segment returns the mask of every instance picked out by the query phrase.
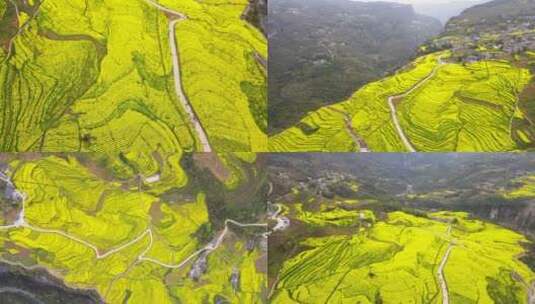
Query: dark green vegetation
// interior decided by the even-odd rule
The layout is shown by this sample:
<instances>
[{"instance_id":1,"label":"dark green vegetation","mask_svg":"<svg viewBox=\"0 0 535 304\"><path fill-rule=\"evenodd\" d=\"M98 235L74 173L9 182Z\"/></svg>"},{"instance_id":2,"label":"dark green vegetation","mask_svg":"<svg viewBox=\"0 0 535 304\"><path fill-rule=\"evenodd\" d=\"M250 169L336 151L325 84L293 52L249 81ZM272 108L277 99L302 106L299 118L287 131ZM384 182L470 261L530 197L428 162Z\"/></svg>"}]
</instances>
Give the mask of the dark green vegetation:
<instances>
[{"instance_id":1,"label":"dark green vegetation","mask_svg":"<svg viewBox=\"0 0 535 304\"><path fill-rule=\"evenodd\" d=\"M531 150L535 149L534 99L535 93L535 1L494 1L473 7L450 21L441 35L429 40L418 48L418 56L402 68L384 78L366 84L344 101L329 105L309 113L297 124L269 137L269 149L273 152L407 152L510 152L520 150Z\"/></svg>"},{"instance_id":2,"label":"dark green vegetation","mask_svg":"<svg viewBox=\"0 0 535 304\"><path fill-rule=\"evenodd\" d=\"M225 219L230 218L241 222L246 221L252 217L255 218L262 216L265 212L265 205L267 189L265 171L262 167L264 162L260 161L251 164L234 155L229 154L224 156L232 169L234 174L238 176L239 182L236 187L229 188L225 183L225 180L220 180L213 172L213 168L205 167L202 160L191 154L186 154L181 161L181 164L189 178L188 184L185 189L177 189L181 195L192 196L199 191L203 190L206 194L206 203L211 223L215 228L222 228L224 224Z\"/></svg>"},{"instance_id":3,"label":"dark green vegetation","mask_svg":"<svg viewBox=\"0 0 535 304\"><path fill-rule=\"evenodd\" d=\"M66 286L59 280L42 269L38 270L27 270L21 267L14 266L0 262L0 302L13 304L48 303L64 303L91 304L104 303L100 296L94 290L85 290L70 288Z\"/></svg>"},{"instance_id":4,"label":"dark green vegetation","mask_svg":"<svg viewBox=\"0 0 535 304\"><path fill-rule=\"evenodd\" d=\"M357 89L363 85L379 78L401 66L413 55L417 46L428 38L439 33L441 26L437 20L416 14L410 6L388 3L364 3L345 0L276 0L270 2L269 55L269 133L275 133L296 123L308 112L347 98Z\"/></svg>"},{"instance_id":5,"label":"dark green vegetation","mask_svg":"<svg viewBox=\"0 0 535 304\"><path fill-rule=\"evenodd\" d=\"M267 0L249 0L249 5L242 15L242 17L250 23L254 25L258 28L264 33L266 33L267 21L267 9L268 5Z\"/></svg>"}]
</instances>

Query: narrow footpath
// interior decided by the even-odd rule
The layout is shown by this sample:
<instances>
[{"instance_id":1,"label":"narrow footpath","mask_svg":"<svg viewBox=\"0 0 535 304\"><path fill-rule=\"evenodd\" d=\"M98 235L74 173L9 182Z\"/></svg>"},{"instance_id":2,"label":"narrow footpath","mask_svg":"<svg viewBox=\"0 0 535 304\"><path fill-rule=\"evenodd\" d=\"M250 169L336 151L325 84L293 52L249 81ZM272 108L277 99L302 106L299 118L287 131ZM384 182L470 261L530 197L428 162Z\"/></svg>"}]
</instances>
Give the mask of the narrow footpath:
<instances>
[{"instance_id":1,"label":"narrow footpath","mask_svg":"<svg viewBox=\"0 0 535 304\"><path fill-rule=\"evenodd\" d=\"M364 140L356 131L353 127L352 125L351 118L349 114L345 112L335 108L331 108L333 111L342 114L344 117L344 124L347 131L355 145L359 147L359 152L364 153L371 152L367 144Z\"/></svg>"},{"instance_id":2,"label":"narrow footpath","mask_svg":"<svg viewBox=\"0 0 535 304\"><path fill-rule=\"evenodd\" d=\"M346 128L354 143L358 145L359 147L359 152L364 153L371 152L365 141L359 136L355 130L352 125L351 119L350 118L346 113L344 119Z\"/></svg>"}]
</instances>

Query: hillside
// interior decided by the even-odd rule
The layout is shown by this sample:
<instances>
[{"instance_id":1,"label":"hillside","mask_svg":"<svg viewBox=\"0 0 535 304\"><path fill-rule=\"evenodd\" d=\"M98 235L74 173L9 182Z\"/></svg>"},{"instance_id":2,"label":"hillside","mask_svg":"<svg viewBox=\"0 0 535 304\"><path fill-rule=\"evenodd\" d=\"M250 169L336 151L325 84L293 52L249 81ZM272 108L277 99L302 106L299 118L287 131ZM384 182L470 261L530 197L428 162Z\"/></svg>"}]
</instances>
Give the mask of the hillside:
<instances>
[{"instance_id":1,"label":"hillside","mask_svg":"<svg viewBox=\"0 0 535 304\"><path fill-rule=\"evenodd\" d=\"M341 235L310 237L301 241L300 245L308 249L284 262L275 287L273 303L325 303L334 302L387 303L445 303L440 301L443 297L451 299L451 303L526 303L527 288L510 277L516 275L521 280L532 281L535 275L526 265L516 260L515 255L522 254L524 250L518 243L525 240L521 235L496 226L464 218L463 213L450 213L446 215L457 223L452 225L431 218L442 214L430 214L425 218L398 212L388 213L387 219L374 222L367 228L360 228L362 232L351 236ZM447 280L448 288L445 293L441 288L436 274L438 270ZM448 262L443 269L440 264L443 259ZM356 218L360 213L354 212ZM508 302L500 302L504 298Z\"/></svg>"},{"instance_id":2,"label":"hillside","mask_svg":"<svg viewBox=\"0 0 535 304\"><path fill-rule=\"evenodd\" d=\"M467 153L451 155L447 154L347 154L335 153L330 155L320 154L304 154L270 155L269 173L274 176L281 175L273 179L276 191L274 195L284 197L292 194L292 188L303 188L302 181L310 190L300 192L317 195L320 200L336 200L338 196L347 199L380 199L386 202L393 201L412 208L460 210L471 212L479 217L513 228L535 238L535 221L532 216L535 209L535 189L532 184L535 173L535 160L531 155L503 154L487 154ZM349 181L355 181L360 185L357 192L336 182L342 177ZM320 191L315 190L319 184L324 184Z\"/></svg>"},{"instance_id":3,"label":"hillside","mask_svg":"<svg viewBox=\"0 0 535 304\"><path fill-rule=\"evenodd\" d=\"M230 4L221 0L199 3L193 0L179 1L152 0L134 1L28 1L1 1L8 4L0 9L0 70L0 98L3 114L0 118L0 151L52 151L128 153L133 151L148 154L156 150L169 152L190 151L242 151L265 150L267 121L266 76L264 62L267 57L267 43L264 34L244 19L251 15L251 22L260 22L259 12L243 15L249 6L248 0L238 0Z\"/></svg>"},{"instance_id":4,"label":"hillside","mask_svg":"<svg viewBox=\"0 0 535 304\"><path fill-rule=\"evenodd\" d=\"M367 3L344 0L327 1L323 0L293 0L287 1L276 0L270 1L269 14L269 50L270 54L269 69L269 126L271 134L296 123L309 111L315 110L322 106L346 99L357 89L363 85L382 76L400 66L413 55L416 47L427 39L440 31L441 25L437 20L416 14L410 6L391 3Z\"/></svg>"},{"instance_id":5,"label":"hillside","mask_svg":"<svg viewBox=\"0 0 535 304\"><path fill-rule=\"evenodd\" d=\"M413 5L415 9L418 13L433 17L439 20L445 25L449 20L449 19L458 15L466 9L471 7L477 4L490 1L488 0L474 0L470 1L456 0L437 0L429 2L420 2L416 1Z\"/></svg>"},{"instance_id":6,"label":"hillside","mask_svg":"<svg viewBox=\"0 0 535 304\"><path fill-rule=\"evenodd\" d=\"M296 125L275 135L270 138L270 150L275 151L387 151L436 152L440 151L489 152L527 150L535 148L534 107L533 95L534 87L533 77L535 57L535 14L531 13L535 3L530 1L494 1L489 3L476 6L448 23L444 33L420 46L418 57L393 74L378 81L369 83L357 91L346 101L325 107L309 114Z\"/></svg>"},{"instance_id":7,"label":"hillside","mask_svg":"<svg viewBox=\"0 0 535 304\"><path fill-rule=\"evenodd\" d=\"M531 214L535 213L533 178L535 171L535 160L533 156L508 153L482 156L481 154L368 154L360 155L344 154L289 154L271 155L268 165L268 173L274 190L270 197L271 206L279 228L269 237L269 282L272 303L323 303L336 302L387 303L510 303L527 304L534 300L535 283L535 222Z\"/></svg>"},{"instance_id":8,"label":"hillside","mask_svg":"<svg viewBox=\"0 0 535 304\"><path fill-rule=\"evenodd\" d=\"M87 154L0 154L0 188L3 194L0 200L0 280L11 277L18 279L18 286L12 281L2 285L35 300L9 303L189 303L203 303L207 298L219 303L263 303L265 298L266 275L265 200L266 185L255 154L213 154L205 153L181 155L169 154L159 155L159 162L151 163L142 158L128 164L118 163L103 155Z\"/></svg>"}]
</instances>

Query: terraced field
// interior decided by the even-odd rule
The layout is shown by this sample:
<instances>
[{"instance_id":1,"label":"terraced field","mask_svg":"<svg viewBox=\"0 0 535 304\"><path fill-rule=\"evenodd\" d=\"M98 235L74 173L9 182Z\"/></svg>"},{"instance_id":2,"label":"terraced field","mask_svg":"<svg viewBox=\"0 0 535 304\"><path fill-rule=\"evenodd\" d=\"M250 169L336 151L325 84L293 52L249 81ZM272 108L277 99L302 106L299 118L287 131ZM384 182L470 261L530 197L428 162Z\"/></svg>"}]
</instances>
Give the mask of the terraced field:
<instances>
[{"instance_id":1,"label":"terraced field","mask_svg":"<svg viewBox=\"0 0 535 304\"><path fill-rule=\"evenodd\" d=\"M229 3L225 1L164 1L160 4L151 0L120 1L114 0L91 2L81 0L69 1L24 1L16 0L1 8L1 23L10 26L2 30L0 53L0 100L3 111L0 120L0 151L82 151L112 153L137 153L195 151L250 151L266 149L266 121L265 70L262 64L267 55L266 38L255 28L240 18L249 2L240 0Z\"/></svg>"},{"instance_id":2,"label":"terraced field","mask_svg":"<svg viewBox=\"0 0 535 304\"><path fill-rule=\"evenodd\" d=\"M364 143L366 149L375 152L412 151L430 152L437 151L510 151L519 149L513 139L512 126L513 119L524 117L522 112L517 106L518 96L532 77L527 70L518 68L504 61L482 61L470 64L447 63L448 51L420 57L393 76L369 84L358 91L347 101L323 108L308 115L297 125L269 138L269 150L277 152L320 151L327 152L362 151Z\"/></svg>"},{"instance_id":3,"label":"terraced field","mask_svg":"<svg viewBox=\"0 0 535 304\"><path fill-rule=\"evenodd\" d=\"M527 241L522 235L495 225L471 219L464 213L437 212L420 217L401 212L390 212L386 218L359 232L336 234L335 230L331 230L330 236L310 237L301 242L302 251L283 263L273 294L273 303L443 303L444 296L451 303L527 303L530 284L535 278L535 273L517 258L526 250L519 243ZM445 282L445 288L441 285L442 276ZM358 217L358 210L353 216Z\"/></svg>"},{"instance_id":4,"label":"terraced field","mask_svg":"<svg viewBox=\"0 0 535 304\"><path fill-rule=\"evenodd\" d=\"M529 176L524 176L516 179L511 182L514 184L510 189L503 191L503 196L508 199L515 199L522 198L526 199L535 198L535 176L531 175L527 175Z\"/></svg>"},{"instance_id":5,"label":"terraced field","mask_svg":"<svg viewBox=\"0 0 535 304\"><path fill-rule=\"evenodd\" d=\"M374 223L376 219L374 213L368 210L363 210L358 212L345 210L340 208L336 208L331 210L326 210L319 212L311 212L303 210L302 204L298 204L295 206L296 212L295 217L301 221L310 225L321 227L326 226L349 227L359 226L363 223Z\"/></svg>"},{"instance_id":6,"label":"terraced field","mask_svg":"<svg viewBox=\"0 0 535 304\"><path fill-rule=\"evenodd\" d=\"M256 242L252 249L248 243L253 236L264 234L266 225L262 223L241 223L228 218L221 229L212 225L206 192L202 189L193 190L192 196L176 196L172 201L162 194L174 189L187 187L189 178L184 172L157 166L157 175L149 176L154 169L147 165L138 177L117 179L113 166L107 166L100 156L78 154L53 156L32 155L16 157L9 162L9 175L1 175L2 184L11 181L24 198L21 209L16 216L4 217L0 227L0 261L23 266L28 269L45 268L74 288L95 289L107 303L200 303L217 299L234 303L262 303L266 280L264 267L265 253ZM235 166L238 158L227 155L225 160ZM196 267L200 267L198 278L194 280L192 273ZM245 155L239 158L254 162L254 157ZM232 275L238 275L237 283L231 284ZM163 158L167 160L178 160L173 158Z\"/></svg>"}]
</instances>

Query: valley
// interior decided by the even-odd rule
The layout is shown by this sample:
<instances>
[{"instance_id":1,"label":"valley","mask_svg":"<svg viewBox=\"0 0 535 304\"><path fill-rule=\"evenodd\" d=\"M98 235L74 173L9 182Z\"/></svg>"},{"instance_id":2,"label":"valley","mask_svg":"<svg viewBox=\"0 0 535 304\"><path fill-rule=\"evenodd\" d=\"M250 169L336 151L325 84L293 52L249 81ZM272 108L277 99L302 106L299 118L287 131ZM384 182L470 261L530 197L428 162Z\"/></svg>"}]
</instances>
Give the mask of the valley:
<instances>
[{"instance_id":1,"label":"valley","mask_svg":"<svg viewBox=\"0 0 535 304\"><path fill-rule=\"evenodd\" d=\"M269 199L282 206L282 215L289 219L289 226L270 235L269 259L269 273L270 298L273 303L334 303L341 302L386 303L529 303L534 300L535 266L532 261L535 225L529 224L533 205L530 179L535 169L533 157L503 154L482 158L477 154L438 154L434 155L414 154L367 154L363 155L333 154L288 154L272 156L268 170L275 188Z\"/></svg>"},{"instance_id":2,"label":"valley","mask_svg":"<svg viewBox=\"0 0 535 304\"><path fill-rule=\"evenodd\" d=\"M285 1L275 0L270 3L270 16L268 37L270 46L269 79L269 134L275 134L299 122L307 113L326 105L345 100L357 89L370 82L381 78L400 67L411 57L418 45L440 32L441 26L438 20L417 14L410 6L384 2L367 3L344 0L314 0L310 1L298 0Z\"/></svg>"},{"instance_id":3,"label":"valley","mask_svg":"<svg viewBox=\"0 0 535 304\"><path fill-rule=\"evenodd\" d=\"M395 72L377 81L372 81L364 85L344 101L330 104L309 113L293 126L272 135L269 140L269 150L275 152L356 152L364 150L374 152L495 152L531 150L533 146L532 102L533 76L531 43L532 29L531 19L535 8L531 2L492 1L465 11L461 16L451 19L443 33L421 45L415 58ZM359 135L360 141L354 141L354 133ZM346 128L348 119L351 123L351 128ZM476 19L486 15L489 19ZM503 10L510 13L500 15ZM471 14L478 17L469 18Z\"/></svg>"}]
</instances>

